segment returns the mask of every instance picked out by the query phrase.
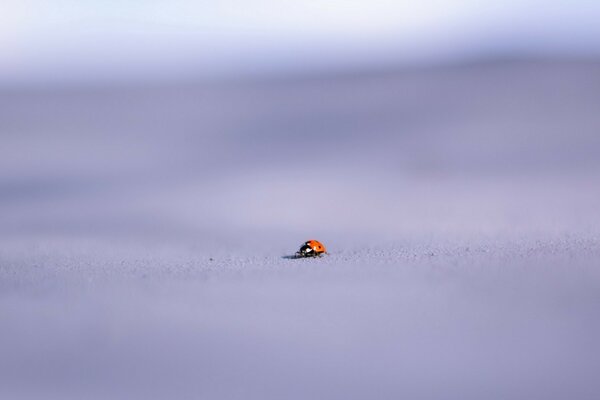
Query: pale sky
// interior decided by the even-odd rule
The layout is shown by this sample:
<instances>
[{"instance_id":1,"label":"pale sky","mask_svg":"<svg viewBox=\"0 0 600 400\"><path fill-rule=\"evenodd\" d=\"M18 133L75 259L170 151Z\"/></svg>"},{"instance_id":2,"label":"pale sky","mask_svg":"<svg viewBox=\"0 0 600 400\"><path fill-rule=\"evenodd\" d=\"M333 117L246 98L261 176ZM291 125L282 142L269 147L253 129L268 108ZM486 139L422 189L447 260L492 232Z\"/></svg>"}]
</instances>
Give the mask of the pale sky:
<instances>
[{"instance_id":1,"label":"pale sky","mask_svg":"<svg viewBox=\"0 0 600 400\"><path fill-rule=\"evenodd\" d=\"M148 73L174 74L187 72L234 71L255 68L300 68L304 65L331 64L381 58L403 60L442 59L466 53L499 49L583 53L600 52L600 0L551 1L533 0L478 1L474 0L348 0L340 1L242 0L0 0L0 79L37 79L75 76L86 77Z\"/></svg>"}]
</instances>

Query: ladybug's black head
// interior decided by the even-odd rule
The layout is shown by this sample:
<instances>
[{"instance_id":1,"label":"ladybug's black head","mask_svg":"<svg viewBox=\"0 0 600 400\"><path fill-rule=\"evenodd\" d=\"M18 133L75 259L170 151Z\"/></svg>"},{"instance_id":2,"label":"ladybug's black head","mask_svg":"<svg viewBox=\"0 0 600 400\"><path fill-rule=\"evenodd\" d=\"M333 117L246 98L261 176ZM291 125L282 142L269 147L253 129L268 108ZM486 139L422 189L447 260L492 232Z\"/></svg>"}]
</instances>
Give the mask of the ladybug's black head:
<instances>
[{"instance_id":1,"label":"ladybug's black head","mask_svg":"<svg viewBox=\"0 0 600 400\"><path fill-rule=\"evenodd\" d=\"M317 256L317 254L310 245L306 244L302 245L298 252L296 254L301 257L312 257Z\"/></svg>"}]
</instances>

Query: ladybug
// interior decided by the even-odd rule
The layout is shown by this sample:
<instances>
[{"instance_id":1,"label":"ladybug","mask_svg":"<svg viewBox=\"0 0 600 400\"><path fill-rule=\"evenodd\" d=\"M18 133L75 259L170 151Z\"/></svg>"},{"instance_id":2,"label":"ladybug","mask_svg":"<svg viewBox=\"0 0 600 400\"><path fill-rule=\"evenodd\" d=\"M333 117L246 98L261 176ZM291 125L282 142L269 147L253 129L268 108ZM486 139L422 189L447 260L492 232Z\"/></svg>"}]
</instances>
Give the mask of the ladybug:
<instances>
[{"instance_id":1,"label":"ladybug","mask_svg":"<svg viewBox=\"0 0 600 400\"><path fill-rule=\"evenodd\" d=\"M320 242L316 240L309 240L304 243L296 253L296 257L300 258L303 257L315 257L320 256L326 253L326 249L324 245Z\"/></svg>"}]
</instances>

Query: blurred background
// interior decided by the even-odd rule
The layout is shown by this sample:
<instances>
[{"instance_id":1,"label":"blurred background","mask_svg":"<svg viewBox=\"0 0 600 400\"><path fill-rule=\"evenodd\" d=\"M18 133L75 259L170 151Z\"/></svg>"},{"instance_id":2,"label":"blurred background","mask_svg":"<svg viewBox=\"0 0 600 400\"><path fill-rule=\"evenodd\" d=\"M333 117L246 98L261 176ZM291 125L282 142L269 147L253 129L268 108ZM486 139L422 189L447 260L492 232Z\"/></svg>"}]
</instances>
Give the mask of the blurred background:
<instances>
[{"instance_id":1,"label":"blurred background","mask_svg":"<svg viewBox=\"0 0 600 400\"><path fill-rule=\"evenodd\" d=\"M500 4L467 0L411 2L397 1L310 2L257 0L240 1L10 1L3 1L0 19L0 198L3 234L95 235L199 233L213 235L283 235L354 234L358 236L447 231L496 232L508 229L568 229L591 221L581 209L598 200L595 181L600 161L600 124L599 5L590 0L569 2L511 1Z\"/></svg>"},{"instance_id":2,"label":"blurred background","mask_svg":"<svg viewBox=\"0 0 600 400\"><path fill-rule=\"evenodd\" d=\"M297 399L326 398L597 399L599 300L600 208L600 2L592 0L555 1L395 0L365 1L215 0L0 0L0 397L14 399L120 398ZM309 237L323 241L331 255L319 260L285 260Z\"/></svg>"}]
</instances>

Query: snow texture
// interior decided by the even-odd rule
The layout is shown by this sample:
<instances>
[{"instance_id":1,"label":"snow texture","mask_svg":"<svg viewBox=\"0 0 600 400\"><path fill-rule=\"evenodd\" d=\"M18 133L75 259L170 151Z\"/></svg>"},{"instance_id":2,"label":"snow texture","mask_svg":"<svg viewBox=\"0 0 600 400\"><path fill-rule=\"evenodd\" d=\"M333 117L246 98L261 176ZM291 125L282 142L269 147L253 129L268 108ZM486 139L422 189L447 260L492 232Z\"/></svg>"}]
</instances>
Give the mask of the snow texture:
<instances>
[{"instance_id":1,"label":"snow texture","mask_svg":"<svg viewBox=\"0 0 600 400\"><path fill-rule=\"evenodd\" d=\"M600 399L600 126L600 64L594 62L524 61L228 83L191 83L140 87L4 88L0 96L0 399ZM330 255L313 259L289 259L304 241L314 238L324 242Z\"/></svg>"}]
</instances>

